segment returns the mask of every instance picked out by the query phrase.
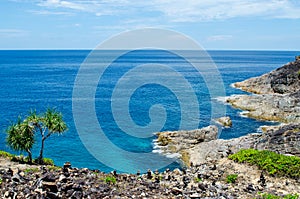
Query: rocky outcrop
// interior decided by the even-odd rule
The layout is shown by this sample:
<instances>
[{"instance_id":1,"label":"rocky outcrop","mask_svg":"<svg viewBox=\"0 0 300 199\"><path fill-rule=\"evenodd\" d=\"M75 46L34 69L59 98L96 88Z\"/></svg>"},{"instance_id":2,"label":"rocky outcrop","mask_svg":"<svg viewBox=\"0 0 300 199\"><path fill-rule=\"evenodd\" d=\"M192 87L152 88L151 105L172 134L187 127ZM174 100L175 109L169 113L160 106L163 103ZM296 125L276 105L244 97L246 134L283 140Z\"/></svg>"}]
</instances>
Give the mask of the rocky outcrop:
<instances>
[{"instance_id":1,"label":"rocky outcrop","mask_svg":"<svg viewBox=\"0 0 300 199\"><path fill-rule=\"evenodd\" d=\"M248 111L243 114L249 117L262 120L275 121L287 123L300 123L300 59L285 65L271 72L264 75L246 80L242 82L235 83L234 86L246 91L258 94L259 95L235 95L227 98L226 102L237 108Z\"/></svg>"},{"instance_id":2,"label":"rocky outcrop","mask_svg":"<svg viewBox=\"0 0 300 199\"><path fill-rule=\"evenodd\" d=\"M251 78L242 82L232 84L236 87L246 91L258 94L275 94L273 93L282 94L293 93L299 91L300 89L300 60L296 60L293 62L291 62L271 72L266 74L259 77L257 77Z\"/></svg>"},{"instance_id":3,"label":"rocky outcrop","mask_svg":"<svg viewBox=\"0 0 300 199\"><path fill-rule=\"evenodd\" d=\"M291 94L287 94L283 95L275 94L251 95L237 95L231 96L226 99L226 102L230 104L234 107L246 111L243 115L260 120L275 121L286 123L295 123L300 122L300 91Z\"/></svg>"},{"instance_id":4,"label":"rocky outcrop","mask_svg":"<svg viewBox=\"0 0 300 199\"><path fill-rule=\"evenodd\" d=\"M163 132L159 133L159 136L163 136L169 140L168 144L163 146L163 153L167 154L170 153L181 153L181 158L186 165L199 165L209 161L215 161L237 152L241 149L246 149L250 148L262 150L268 150L283 154L295 155L300 157L300 124L289 124L275 127L263 127L264 133L261 134L257 133L251 134L237 138L228 140L218 139L210 140L204 140L200 142L193 140L183 133L173 132L177 136L173 136L172 132ZM214 126L210 126L205 128L206 135L212 134L213 135L217 132ZM162 146L158 139L158 145ZM197 132L201 132L201 128L200 130ZM210 133L207 131L210 130Z\"/></svg>"},{"instance_id":5,"label":"rocky outcrop","mask_svg":"<svg viewBox=\"0 0 300 199\"><path fill-rule=\"evenodd\" d=\"M206 142L213 140L216 140L218 135L218 129L216 126L212 125L201 129L192 130L188 131L169 131L156 133L157 137L158 137L156 141L159 148L163 153L168 154L172 153L174 154L178 154L180 155L182 160L188 165L189 165L190 154L188 151L195 146L197 146L199 143Z\"/></svg>"},{"instance_id":6,"label":"rocky outcrop","mask_svg":"<svg viewBox=\"0 0 300 199\"><path fill-rule=\"evenodd\" d=\"M216 122L226 128L228 128L232 126L232 121L230 117L229 116L226 116L219 118L215 120Z\"/></svg>"}]
</instances>

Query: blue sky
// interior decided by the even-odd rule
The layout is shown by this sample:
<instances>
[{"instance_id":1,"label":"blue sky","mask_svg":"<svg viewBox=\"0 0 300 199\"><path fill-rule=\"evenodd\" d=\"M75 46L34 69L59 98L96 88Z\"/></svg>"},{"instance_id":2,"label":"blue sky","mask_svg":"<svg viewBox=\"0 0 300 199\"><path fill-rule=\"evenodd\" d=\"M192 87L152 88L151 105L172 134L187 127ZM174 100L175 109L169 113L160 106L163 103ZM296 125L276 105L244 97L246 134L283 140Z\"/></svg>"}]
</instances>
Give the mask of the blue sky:
<instances>
[{"instance_id":1,"label":"blue sky","mask_svg":"<svg viewBox=\"0 0 300 199\"><path fill-rule=\"evenodd\" d=\"M210 49L279 50L300 50L300 0L294 0L176 0L79 0L1 0L0 7L0 49L92 49L104 40L123 31L133 30L139 28L151 27L164 28L181 32L194 39L206 49Z\"/></svg>"}]
</instances>

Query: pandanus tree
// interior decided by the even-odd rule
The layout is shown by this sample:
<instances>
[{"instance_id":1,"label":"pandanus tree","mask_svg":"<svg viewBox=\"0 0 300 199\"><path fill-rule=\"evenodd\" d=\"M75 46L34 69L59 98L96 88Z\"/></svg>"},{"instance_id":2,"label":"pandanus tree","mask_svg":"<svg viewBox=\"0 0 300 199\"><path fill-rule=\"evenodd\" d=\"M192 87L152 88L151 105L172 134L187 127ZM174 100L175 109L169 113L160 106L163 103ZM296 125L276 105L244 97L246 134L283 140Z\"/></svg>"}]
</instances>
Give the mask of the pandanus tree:
<instances>
[{"instance_id":1,"label":"pandanus tree","mask_svg":"<svg viewBox=\"0 0 300 199\"><path fill-rule=\"evenodd\" d=\"M19 117L17 123L13 123L12 125L8 127L6 131L8 135L6 139L6 141L10 147L14 150L19 151L24 151L28 153L28 159L31 164L32 160L32 154L31 150L34 143L34 126L29 123L31 122L25 121L23 123Z\"/></svg>"},{"instance_id":2,"label":"pandanus tree","mask_svg":"<svg viewBox=\"0 0 300 199\"><path fill-rule=\"evenodd\" d=\"M31 149L34 143L34 134L40 134L41 138L41 147L39 155L36 161L40 164L43 163L43 153L44 149L45 141L48 138L53 134L62 134L67 130L67 126L63 119L62 114L54 109L48 109L45 113L38 115L35 111L31 111L28 117L25 118L23 122L19 119L17 123L10 126L7 130L8 135L7 140L8 145L12 147L15 150L24 151L28 152L29 159L32 159Z\"/></svg>"},{"instance_id":3,"label":"pandanus tree","mask_svg":"<svg viewBox=\"0 0 300 199\"><path fill-rule=\"evenodd\" d=\"M53 134L60 134L64 133L67 129L67 126L63 119L62 114L53 109L48 109L44 114L40 115L40 116L35 113L37 112L31 112L31 113L28 118L28 119L35 127L36 132L40 134L41 136L41 146L40 153L38 159L38 163L42 163L43 159L43 155L45 140L51 136Z\"/></svg>"}]
</instances>

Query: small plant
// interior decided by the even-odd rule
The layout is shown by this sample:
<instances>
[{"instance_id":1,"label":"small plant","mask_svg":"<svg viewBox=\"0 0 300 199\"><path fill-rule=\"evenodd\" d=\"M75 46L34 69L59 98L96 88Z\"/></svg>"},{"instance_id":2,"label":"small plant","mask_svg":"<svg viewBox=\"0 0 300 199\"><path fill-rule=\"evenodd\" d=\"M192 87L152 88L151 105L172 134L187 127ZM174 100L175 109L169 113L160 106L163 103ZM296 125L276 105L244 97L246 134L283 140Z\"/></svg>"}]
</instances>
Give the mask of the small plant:
<instances>
[{"instance_id":1,"label":"small plant","mask_svg":"<svg viewBox=\"0 0 300 199\"><path fill-rule=\"evenodd\" d=\"M0 186L2 183L2 178L0 178Z\"/></svg>"},{"instance_id":2,"label":"small plant","mask_svg":"<svg viewBox=\"0 0 300 199\"><path fill-rule=\"evenodd\" d=\"M238 175L239 174L229 174L228 176L227 174L226 181L228 183L235 183L237 179Z\"/></svg>"},{"instance_id":3,"label":"small plant","mask_svg":"<svg viewBox=\"0 0 300 199\"><path fill-rule=\"evenodd\" d=\"M202 181L202 179L197 177L195 177L194 180L195 183L198 183Z\"/></svg>"},{"instance_id":4,"label":"small plant","mask_svg":"<svg viewBox=\"0 0 300 199\"><path fill-rule=\"evenodd\" d=\"M53 166L54 165L54 161L52 159L48 158L43 158L43 163L44 165L48 165Z\"/></svg>"},{"instance_id":5,"label":"small plant","mask_svg":"<svg viewBox=\"0 0 300 199\"><path fill-rule=\"evenodd\" d=\"M35 173L39 172L39 169L37 168L28 168L23 171L26 173Z\"/></svg>"},{"instance_id":6,"label":"small plant","mask_svg":"<svg viewBox=\"0 0 300 199\"><path fill-rule=\"evenodd\" d=\"M57 171L61 170L61 167L50 165L46 167L49 169L47 170L52 171Z\"/></svg>"},{"instance_id":7,"label":"small plant","mask_svg":"<svg viewBox=\"0 0 300 199\"><path fill-rule=\"evenodd\" d=\"M116 178L113 176L108 176L105 178L105 182L108 184L116 184Z\"/></svg>"}]
</instances>

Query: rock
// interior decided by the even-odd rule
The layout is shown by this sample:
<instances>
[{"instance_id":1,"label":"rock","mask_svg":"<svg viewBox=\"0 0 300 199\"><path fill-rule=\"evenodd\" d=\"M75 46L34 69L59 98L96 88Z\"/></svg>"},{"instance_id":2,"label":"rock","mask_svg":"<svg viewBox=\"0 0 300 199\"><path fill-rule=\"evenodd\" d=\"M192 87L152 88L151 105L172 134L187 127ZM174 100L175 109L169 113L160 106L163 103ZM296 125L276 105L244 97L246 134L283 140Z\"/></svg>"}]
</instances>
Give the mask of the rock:
<instances>
[{"instance_id":1,"label":"rock","mask_svg":"<svg viewBox=\"0 0 300 199\"><path fill-rule=\"evenodd\" d=\"M172 194L177 195L182 195L182 190L176 187L175 186L172 190Z\"/></svg>"},{"instance_id":2,"label":"rock","mask_svg":"<svg viewBox=\"0 0 300 199\"><path fill-rule=\"evenodd\" d=\"M43 175L42 180L48 182L55 182L56 180L56 176L52 173L47 173Z\"/></svg>"},{"instance_id":3,"label":"rock","mask_svg":"<svg viewBox=\"0 0 300 199\"><path fill-rule=\"evenodd\" d=\"M232 121L230 117L228 116L224 117L222 117L215 120L216 122L225 127L228 128L232 126Z\"/></svg>"},{"instance_id":4,"label":"rock","mask_svg":"<svg viewBox=\"0 0 300 199\"><path fill-rule=\"evenodd\" d=\"M300 60L296 60L285 65L275 70L261 76L249 79L242 82L235 83L234 86L246 91L256 93L261 95L244 95L232 96L227 98L227 102L233 106L240 109L248 111L246 114L246 116L261 120L276 121L287 123L300 123Z\"/></svg>"},{"instance_id":5,"label":"rock","mask_svg":"<svg viewBox=\"0 0 300 199\"><path fill-rule=\"evenodd\" d=\"M218 127L213 125L199 129L187 131L174 131L160 132L156 134L158 135L157 144L161 147L160 149L166 154L174 153L175 154L180 154L181 159L187 166L191 165L189 164L194 161L190 161L190 149L202 142L208 142L212 140L216 140L218 135Z\"/></svg>"},{"instance_id":6,"label":"rock","mask_svg":"<svg viewBox=\"0 0 300 199\"><path fill-rule=\"evenodd\" d=\"M58 190L57 186L55 182L42 182L42 186L43 190L48 190L54 193L57 193L58 191Z\"/></svg>"}]
</instances>

